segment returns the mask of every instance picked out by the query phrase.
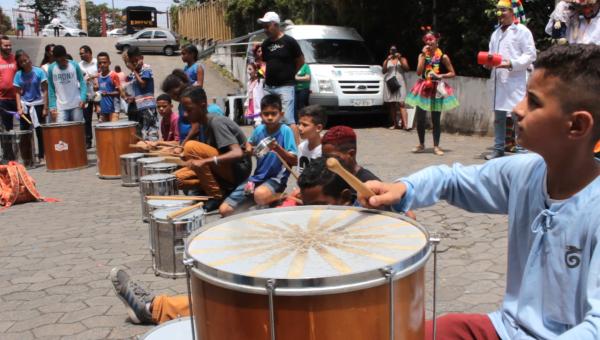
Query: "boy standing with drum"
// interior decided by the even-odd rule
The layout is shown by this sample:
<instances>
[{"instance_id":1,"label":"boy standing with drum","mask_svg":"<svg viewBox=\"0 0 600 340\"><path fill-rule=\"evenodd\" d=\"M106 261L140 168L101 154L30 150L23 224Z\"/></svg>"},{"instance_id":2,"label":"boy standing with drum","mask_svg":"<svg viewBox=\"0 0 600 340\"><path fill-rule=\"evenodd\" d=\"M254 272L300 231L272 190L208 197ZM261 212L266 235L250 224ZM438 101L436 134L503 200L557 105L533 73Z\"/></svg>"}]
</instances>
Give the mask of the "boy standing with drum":
<instances>
[{"instance_id":1,"label":"boy standing with drum","mask_svg":"<svg viewBox=\"0 0 600 340\"><path fill-rule=\"evenodd\" d=\"M369 199L358 197L363 205L373 207L392 204L396 211L433 205L441 199L472 212L509 214L508 262L506 292L501 310L488 314L450 314L438 318L437 331L445 339L524 339L537 338L550 339L596 339L600 337L600 235L598 206L600 202L600 163L594 157L593 150L600 137L600 102L597 97L600 90L600 46L590 45L553 46L539 55L524 98L514 109L518 122L520 144L536 153L493 160L483 165L469 166L455 165L430 167L393 183L370 181L366 185L377 194ZM426 339L432 339L432 326L428 324Z\"/></svg>"},{"instance_id":2,"label":"boy standing with drum","mask_svg":"<svg viewBox=\"0 0 600 340\"><path fill-rule=\"evenodd\" d=\"M119 77L116 72L111 71L110 68L111 61L109 55L105 52L100 52L97 57L97 61L99 74L97 76L96 87L101 95L100 106L100 119L102 122L117 121L119 120L121 87Z\"/></svg>"}]
</instances>

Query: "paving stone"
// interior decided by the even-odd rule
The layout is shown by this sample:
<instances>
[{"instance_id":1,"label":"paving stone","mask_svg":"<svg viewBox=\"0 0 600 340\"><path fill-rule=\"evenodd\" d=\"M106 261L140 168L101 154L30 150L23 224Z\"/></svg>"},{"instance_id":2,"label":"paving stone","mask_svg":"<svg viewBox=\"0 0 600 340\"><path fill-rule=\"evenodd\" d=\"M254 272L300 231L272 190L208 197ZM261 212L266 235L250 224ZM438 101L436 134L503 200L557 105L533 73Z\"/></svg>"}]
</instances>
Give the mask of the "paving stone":
<instances>
[{"instance_id":1,"label":"paving stone","mask_svg":"<svg viewBox=\"0 0 600 340\"><path fill-rule=\"evenodd\" d=\"M34 335L29 331L24 331L26 332L14 333L6 333L0 334L2 340L24 340L35 339ZM45 339L49 339L51 338L47 338Z\"/></svg>"},{"instance_id":2,"label":"paving stone","mask_svg":"<svg viewBox=\"0 0 600 340\"><path fill-rule=\"evenodd\" d=\"M33 329L33 332L36 337L43 338L50 336L61 336L74 335L79 333L85 330L85 327L80 323L69 323L67 324L59 323L52 324L43 326Z\"/></svg>"},{"instance_id":3,"label":"paving stone","mask_svg":"<svg viewBox=\"0 0 600 340\"><path fill-rule=\"evenodd\" d=\"M61 323L68 323L77 322L92 317L98 316L103 314L110 308L107 306L93 306L95 307L90 307L83 309L71 312L65 314L60 320Z\"/></svg>"},{"instance_id":4,"label":"paving stone","mask_svg":"<svg viewBox=\"0 0 600 340\"><path fill-rule=\"evenodd\" d=\"M103 339L107 338L107 337L111 331L111 328L92 328L72 336L67 336L61 338L63 339L60 340L86 340Z\"/></svg>"},{"instance_id":5,"label":"paving stone","mask_svg":"<svg viewBox=\"0 0 600 340\"><path fill-rule=\"evenodd\" d=\"M56 279L50 279L46 281L37 283L31 285L26 289L29 291L38 291L47 289L52 287L65 285L68 281L69 282L70 278L60 278Z\"/></svg>"},{"instance_id":6,"label":"paving stone","mask_svg":"<svg viewBox=\"0 0 600 340\"><path fill-rule=\"evenodd\" d=\"M36 310L10 310L6 311L0 312L0 320L5 321L18 321L29 320L40 315L40 313Z\"/></svg>"},{"instance_id":7,"label":"paving stone","mask_svg":"<svg viewBox=\"0 0 600 340\"><path fill-rule=\"evenodd\" d=\"M38 308L40 312L44 313L59 312L75 312L87 308L87 306L82 302L75 302L69 303L61 302L63 303L59 303L45 306Z\"/></svg>"},{"instance_id":8,"label":"paving stone","mask_svg":"<svg viewBox=\"0 0 600 340\"><path fill-rule=\"evenodd\" d=\"M64 314L61 313L46 313L27 320L16 322L13 326L8 329L9 332L21 332L35 328L41 326L54 323Z\"/></svg>"},{"instance_id":9,"label":"paving stone","mask_svg":"<svg viewBox=\"0 0 600 340\"><path fill-rule=\"evenodd\" d=\"M0 333L5 333L5 331L11 327L15 322L13 321L0 321Z\"/></svg>"}]
</instances>

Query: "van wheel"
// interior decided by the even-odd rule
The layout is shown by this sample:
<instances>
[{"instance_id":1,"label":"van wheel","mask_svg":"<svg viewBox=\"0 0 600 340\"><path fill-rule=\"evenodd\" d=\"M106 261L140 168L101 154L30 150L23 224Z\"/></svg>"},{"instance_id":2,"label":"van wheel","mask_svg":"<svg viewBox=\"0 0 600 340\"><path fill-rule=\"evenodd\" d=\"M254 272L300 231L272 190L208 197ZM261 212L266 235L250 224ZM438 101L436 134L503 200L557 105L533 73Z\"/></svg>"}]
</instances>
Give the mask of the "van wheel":
<instances>
[{"instance_id":1,"label":"van wheel","mask_svg":"<svg viewBox=\"0 0 600 340\"><path fill-rule=\"evenodd\" d=\"M127 52L127 50L128 50L130 46L128 45L123 45L121 51L123 52Z\"/></svg>"},{"instance_id":2,"label":"van wheel","mask_svg":"<svg viewBox=\"0 0 600 340\"><path fill-rule=\"evenodd\" d=\"M65 36L66 37L71 37L71 34L70 33L66 33Z\"/></svg>"},{"instance_id":3,"label":"van wheel","mask_svg":"<svg viewBox=\"0 0 600 340\"><path fill-rule=\"evenodd\" d=\"M166 56L170 56L174 55L175 52L173 47L171 46L166 46L163 51Z\"/></svg>"},{"instance_id":4,"label":"van wheel","mask_svg":"<svg viewBox=\"0 0 600 340\"><path fill-rule=\"evenodd\" d=\"M87 34L82 32L78 34L80 35L78 36L83 37L87 37Z\"/></svg>"}]
</instances>

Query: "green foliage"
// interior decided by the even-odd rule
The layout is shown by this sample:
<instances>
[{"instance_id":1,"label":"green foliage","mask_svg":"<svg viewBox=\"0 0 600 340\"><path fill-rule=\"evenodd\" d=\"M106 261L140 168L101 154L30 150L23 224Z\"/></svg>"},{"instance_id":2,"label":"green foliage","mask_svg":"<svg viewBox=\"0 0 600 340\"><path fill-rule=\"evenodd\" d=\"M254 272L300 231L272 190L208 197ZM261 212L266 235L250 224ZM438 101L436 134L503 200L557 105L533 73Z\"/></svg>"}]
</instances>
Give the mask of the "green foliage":
<instances>
[{"instance_id":1,"label":"green foliage","mask_svg":"<svg viewBox=\"0 0 600 340\"><path fill-rule=\"evenodd\" d=\"M101 36L102 30L102 13L106 12L106 20L107 30L114 28L118 28L123 26L121 14L122 10L120 9L115 9L113 17L113 12L109 5L105 3L98 5L95 4L91 1L86 1L86 11L88 23L88 36ZM81 22L81 13L79 4L71 9L71 13L77 22ZM114 17L115 21L113 24L113 18Z\"/></svg>"},{"instance_id":2,"label":"green foliage","mask_svg":"<svg viewBox=\"0 0 600 340\"><path fill-rule=\"evenodd\" d=\"M390 44L396 44L400 52L407 57L411 66L416 67L417 56L422 47L420 27L433 25L433 0L239 0L229 0L226 14L228 22L232 27L235 36L239 36L258 29L257 19L270 10L278 12L282 19L291 19L295 24L308 23L347 26L356 28L379 60L383 60ZM437 29L442 34L441 49L449 55L458 74L468 76L486 76L490 73L476 64L477 51L487 51L489 39L497 23L495 17L495 7L497 0L437 0ZM548 43L544 30L545 25L554 6L554 1L544 0L524 0L525 13L529 19L528 27L532 30L538 49L546 48Z\"/></svg>"},{"instance_id":3,"label":"green foliage","mask_svg":"<svg viewBox=\"0 0 600 340\"><path fill-rule=\"evenodd\" d=\"M0 33L3 34L11 34L13 33L13 29L10 17L3 12L1 8L0 11Z\"/></svg>"},{"instance_id":4,"label":"green foliage","mask_svg":"<svg viewBox=\"0 0 600 340\"><path fill-rule=\"evenodd\" d=\"M38 12L39 25L42 27L50 22L56 16L64 11L68 2L61 0L17 0L17 6L23 6Z\"/></svg>"}]
</instances>

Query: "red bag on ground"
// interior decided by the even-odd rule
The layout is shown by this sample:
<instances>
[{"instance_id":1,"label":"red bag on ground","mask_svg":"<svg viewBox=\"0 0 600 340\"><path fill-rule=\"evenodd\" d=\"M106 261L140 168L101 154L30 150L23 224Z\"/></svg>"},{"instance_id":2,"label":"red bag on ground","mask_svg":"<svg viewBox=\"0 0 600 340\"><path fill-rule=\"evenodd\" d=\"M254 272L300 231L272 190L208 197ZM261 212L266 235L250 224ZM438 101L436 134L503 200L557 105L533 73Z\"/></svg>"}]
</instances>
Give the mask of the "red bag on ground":
<instances>
[{"instance_id":1,"label":"red bag on ground","mask_svg":"<svg viewBox=\"0 0 600 340\"><path fill-rule=\"evenodd\" d=\"M42 197L35 187L35 181L28 173L23 165L12 161L5 165L0 165L0 206L4 206L1 210L5 209L15 204L36 201L56 202L56 199L47 199Z\"/></svg>"}]
</instances>

